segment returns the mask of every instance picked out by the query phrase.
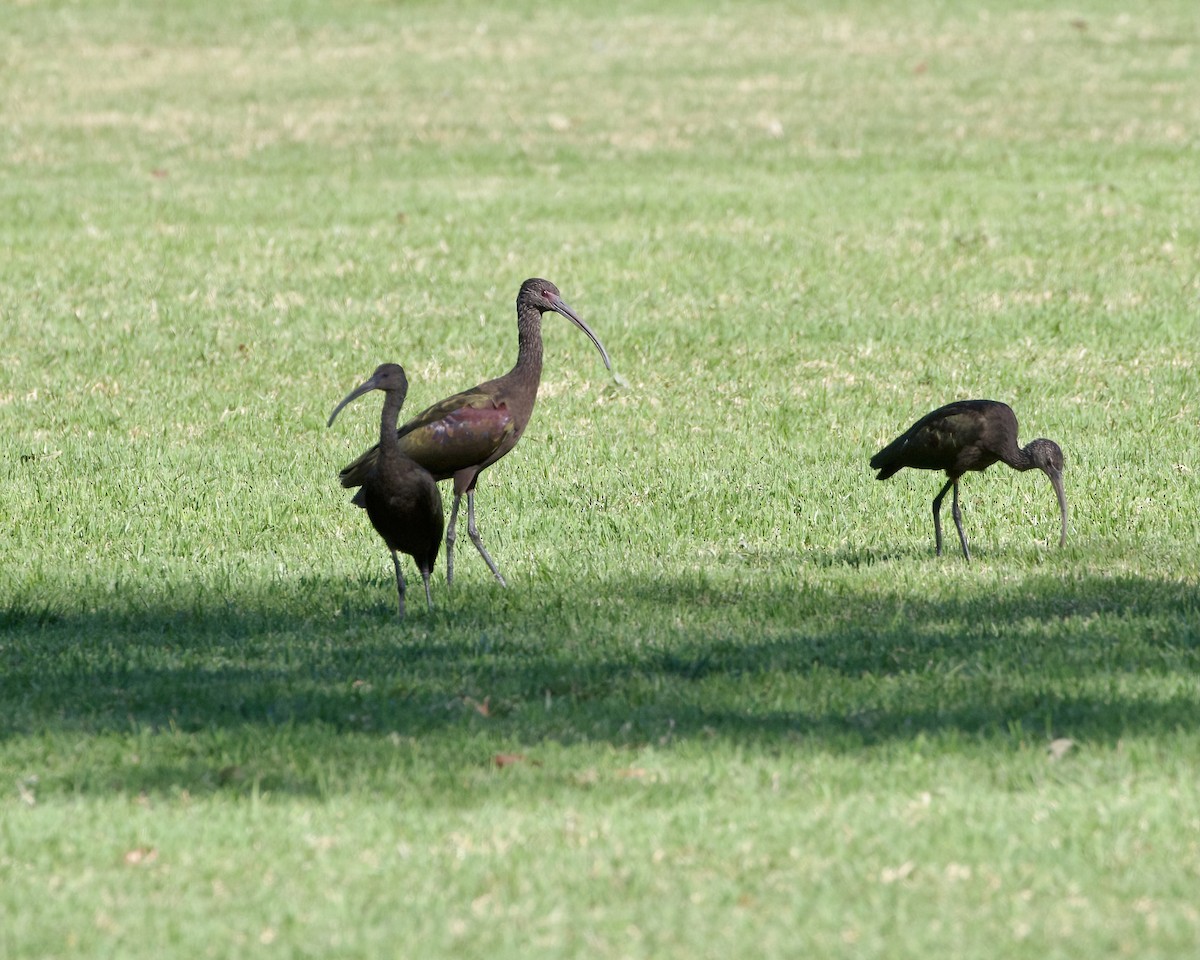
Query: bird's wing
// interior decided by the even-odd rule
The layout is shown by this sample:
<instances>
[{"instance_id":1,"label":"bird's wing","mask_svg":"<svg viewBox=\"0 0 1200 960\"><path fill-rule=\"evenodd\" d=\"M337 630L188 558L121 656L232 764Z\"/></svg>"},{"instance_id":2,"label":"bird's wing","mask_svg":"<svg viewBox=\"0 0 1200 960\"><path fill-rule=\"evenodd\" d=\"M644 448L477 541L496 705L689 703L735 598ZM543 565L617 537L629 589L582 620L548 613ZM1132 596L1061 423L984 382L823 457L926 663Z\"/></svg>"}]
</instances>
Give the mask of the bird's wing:
<instances>
[{"instance_id":1,"label":"bird's wing","mask_svg":"<svg viewBox=\"0 0 1200 960\"><path fill-rule=\"evenodd\" d=\"M436 477L445 477L461 469L482 463L498 450L515 429L514 419L506 403L497 401L492 395L471 389L455 395L431 406L403 425L398 432L401 451L431 472Z\"/></svg>"},{"instance_id":2,"label":"bird's wing","mask_svg":"<svg viewBox=\"0 0 1200 960\"><path fill-rule=\"evenodd\" d=\"M983 418L970 401L949 404L924 416L898 437L872 457L870 466L881 471L877 479L886 479L903 467L940 470L950 469L961 449L976 442L982 436Z\"/></svg>"},{"instance_id":3,"label":"bird's wing","mask_svg":"<svg viewBox=\"0 0 1200 960\"><path fill-rule=\"evenodd\" d=\"M506 403L497 401L492 395L475 388L452 396L431 406L403 425L398 431L401 452L425 468L438 480L446 479L461 469L482 464L500 448L517 427ZM373 469L378 451L376 444L342 469L339 474L341 485L348 488L362 485Z\"/></svg>"},{"instance_id":4,"label":"bird's wing","mask_svg":"<svg viewBox=\"0 0 1200 960\"><path fill-rule=\"evenodd\" d=\"M978 416L969 411L947 413L925 424L914 439L919 439L932 450L957 449L975 442L979 438L981 431L981 422Z\"/></svg>"}]
</instances>

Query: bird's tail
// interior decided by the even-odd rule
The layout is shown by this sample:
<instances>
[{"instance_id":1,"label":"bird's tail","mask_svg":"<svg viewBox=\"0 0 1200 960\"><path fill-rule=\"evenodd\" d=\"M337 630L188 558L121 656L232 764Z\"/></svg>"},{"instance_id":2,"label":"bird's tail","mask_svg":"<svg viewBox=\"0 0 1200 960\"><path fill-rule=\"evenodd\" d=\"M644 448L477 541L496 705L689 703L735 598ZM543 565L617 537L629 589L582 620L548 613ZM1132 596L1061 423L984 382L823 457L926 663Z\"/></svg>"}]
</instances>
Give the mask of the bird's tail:
<instances>
[{"instance_id":1,"label":"bird's tail","mask_svg":"<svg viewBox=\"0 0 1200 960\"><path fill-rule=\"evenodd\" d=\"M378 455L378 444L366 451L340 471L338 476L340 484L346 488L359 487L364 483L375 465Z\"/></svg>"}]
</instances>

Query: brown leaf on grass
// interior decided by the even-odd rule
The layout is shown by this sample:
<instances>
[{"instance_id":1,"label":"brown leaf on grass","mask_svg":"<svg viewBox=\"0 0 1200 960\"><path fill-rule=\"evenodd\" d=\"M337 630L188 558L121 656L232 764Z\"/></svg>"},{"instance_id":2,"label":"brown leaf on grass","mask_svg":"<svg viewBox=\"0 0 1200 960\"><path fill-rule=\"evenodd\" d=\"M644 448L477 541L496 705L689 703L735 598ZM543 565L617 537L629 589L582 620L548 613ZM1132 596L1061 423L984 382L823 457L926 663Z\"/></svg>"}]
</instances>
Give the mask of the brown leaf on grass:
<instances>
[{"instance_id":1,"label":"brown leaf on grass","mask_svg":"<svg viewBox=\"0 0 1200 960\"><path fill-rule=\"evenodd\" d=\"M149 847L139 847L127 851L124 855L123 860L126 865L131 866L147 865L152 863L158 858L158 852L155 848Z\"/></svg>"},{"instance_id":2,"label":"brown leaf on grass","mask_svg":"<svg viewBox=\"0 0 1200 960\"><path fill-rule=\"evenodd\" d=\"M1068 738L1057 738L1050 743L1047 748L1048 755L1051 762L1059 760L1067 754L1075 745L1074 741Z\"/></svg>"},{"instance_id":3,"label":"brown leaf on grass","mask_svg":"<svg viewBox=\"0 0 1200 960\"><path fill-rule=\"evenodd\" d=\"M907 880L912 875L916 868L915 863L910 860L903 863L896 867L885 867L881 872L880 877L880 881L885 884L891 884Z\"/></svg>"}]
</instances>

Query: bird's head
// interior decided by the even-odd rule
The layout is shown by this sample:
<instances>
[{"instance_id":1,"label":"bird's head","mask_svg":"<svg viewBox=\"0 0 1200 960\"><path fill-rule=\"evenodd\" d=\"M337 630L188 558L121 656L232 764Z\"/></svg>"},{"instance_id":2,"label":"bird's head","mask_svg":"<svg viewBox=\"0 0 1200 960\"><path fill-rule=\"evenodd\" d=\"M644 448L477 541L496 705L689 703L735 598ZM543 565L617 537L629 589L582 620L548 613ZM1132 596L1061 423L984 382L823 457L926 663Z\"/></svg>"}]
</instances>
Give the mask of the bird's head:
<instances>
[{"instance_id":1,"label":"bird's head","mask_svg":"<svg viewBox=\"0 0 1200 960\"><path fill-rule=\"evenodd\" d=\"M1060 547L1066 544L1068 509L1064 491L1062 475L1065 465L1062 451L1058 444L1051 440L1043 438L1039 438L1030 442L1025 449L1032 465L1046 473L1054 488L1060 506L1061 522Z\"/></svg>"},{"instance_id":2,"label":"bird's head","mask_svg":"<svg viewBox=\"0 0 1200 960\"><path fill-rule=\"evenodd\" d=\"M1043 438L1039 438L1030 442L1027 446L1026 451L1030 457L1034 466L1049 474L1053 471L1061 475L1065 465L1062 451L1058 444L1051 440Z\"/></svg>"},{"instance_id":3,"label":"bird's head","mask_svg":"<svg viewBox=\"0 0 1200 960\"><path fill-rule=\"evenodd\" d=\"M557 311L563 303L559 289L550 281L539 278L529 278L522 284L518 296L518 304L528 304L534 306L541 312L553 310Z\"/></svg>"},{"instance_id":4,"label":"bird's head","mask_svg":"<svg viewBox=\"0 0 1200 960\"><path fill-rule=\"evenodd\" d=\"M407 393L408 383L404 369L397 363L384 363L377 367L371 376L347 395L335 408L328 419L327 426L331 426L342 409L355 399L372 390L380 390L388 392L399 392L401 405Z\"/></svg>"},{"instance_id":5,"label":"bird's head","mask_svg":"<svg viewBox=\"0 0 1200 960\"><path fill-rule=\"evenodd\" d=\"M533 306L540 314L550 311L557 312L570 320L585 333L599 352L607 369L612 370L612 365L608 353L595 334L589 327L562 298L558 288L550 281L539 278L529 278L522 284L517 299L518 314L525 305Z\"/></svg>"}]
</instances>

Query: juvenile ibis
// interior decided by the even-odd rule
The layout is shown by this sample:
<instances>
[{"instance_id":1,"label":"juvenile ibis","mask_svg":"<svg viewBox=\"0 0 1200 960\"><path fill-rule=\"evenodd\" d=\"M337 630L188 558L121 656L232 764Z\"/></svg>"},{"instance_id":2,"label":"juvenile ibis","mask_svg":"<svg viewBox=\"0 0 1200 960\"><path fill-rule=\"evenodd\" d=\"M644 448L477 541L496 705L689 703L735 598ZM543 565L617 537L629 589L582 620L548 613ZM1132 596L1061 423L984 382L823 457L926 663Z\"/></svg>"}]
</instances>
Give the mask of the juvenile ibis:
<instances>
[{"instance_id":1,"label":"juvenile ibis","mask_svg":"<svg viewBox=\"0 0 1200 960\"><path fill-rule=\"evenodd\" d=\"M405 371L398 364L386 363L379 366L369 379L349 393L331 412L327 426L331 427L339 412L351 401L372 390L382 390L385 395L380 424L380 441L376 449L377 453L362 476L360 493L356 495L375 528L390 550L394 566L398 596L399 617L405 614L405 582L397 552L412 556L423 578L428 607L432 609L430 578L440 546L443 529L442 498L430 473L401 451L396 432L399 412L406 396L408 385Z\"/></svg>"},{"instance_id":2,"label":"juvenile ibis","mask_svg":"<svg viewBox=\"0 0 1200 960\"><path fill-rule=\"evenodd\" d=\"M1055 490L1061 513L1060 546L1065 545L1067 530L1067 507L1062 478L1064 463L1061 448L1051 440L1039 438L1020 448L1017 442L1018 423L1012 409L1005 403L989 400L965 400L945 405L926 415L870 459L870 468L878 470L877 480L885 480L904 467L944 471L949 478L932 503L937 555L942 553L940 507L945 494L953 487L952 514L965 557L969 561L970 555L962 524L959 503L959 480L967 471L982 471L999 460L1021 472L1037 467L1048 476Z\"/></svg>"},{"instance_id":3,"label":"juvenile ibis","mask_svg":"<svg viewBox=\"0 0 1200 960\"><path fill-rule=\"evenodd\" d=\"M607 369L612 370L609 355L594 332L563 300L557 287L546 279L530 278L522 284L517 297L518 354L515 366L506 374L437 402L398 429L399 452L426 468L437 482L453 478L454 497L446 538L447 583L453 580L453 552L458 511L463 494L467 496L468 534L500 585L507 584L484 545L475 522L474 492L481 472L512 450L522 436L535 405L543 363L541 316L546 311L558 312L580 328L598 350ZM379 453L376 445L341 470L339 478L344 487L362 486ZM352 501L364 507L362 491Z\"/></svg>"}]
</instances>

